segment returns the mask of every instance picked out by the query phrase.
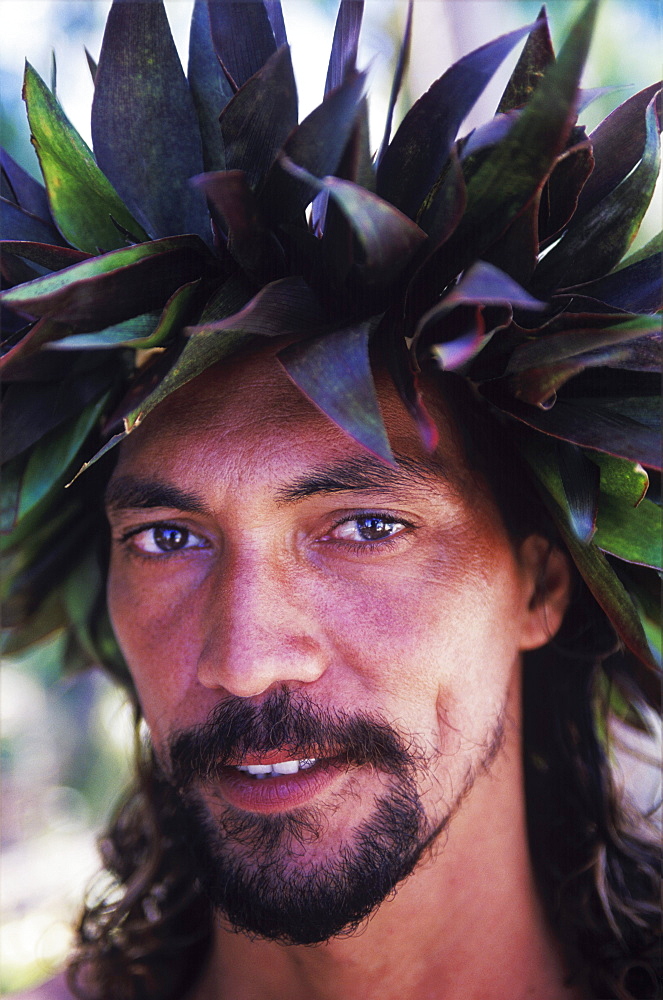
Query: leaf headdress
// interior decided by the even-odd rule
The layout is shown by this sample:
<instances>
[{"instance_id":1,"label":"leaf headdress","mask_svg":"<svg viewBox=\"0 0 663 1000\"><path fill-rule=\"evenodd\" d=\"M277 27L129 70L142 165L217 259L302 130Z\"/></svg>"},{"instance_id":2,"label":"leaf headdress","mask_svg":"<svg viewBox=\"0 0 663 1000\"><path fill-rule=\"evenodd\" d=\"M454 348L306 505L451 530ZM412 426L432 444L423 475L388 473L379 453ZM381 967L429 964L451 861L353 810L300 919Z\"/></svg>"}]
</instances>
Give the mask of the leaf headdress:
<instances>
[{"instance_id":1,"label":"leaf headdress","mask_svg":"<svg viewBox=\"0 0 663 1000\"><path fill-rule=\"evenodd\" d=\"M1 521L7 651L16 652L58 629L67 630L66 666L99 661L127 677L108 623L99 550L102 457L174 390L238 349L287 332L300 337L278 357L296 385L345 432L389 463L393 460L375 396L368 351L376 343L427 448L435 446L436 432L418 394L417 375L425 359L462 375L515 437L581 574L627 649L642 664L654 666L660 646L656 593L660 551L660 463L656 372L660 358L661 238L623 260L650 200L659 170L660 90L657 84L629 98L589 135L577 119L591 93L578 89L597 7L590 1L555 57L545 17L481 47L450 67L412 107L392 136L391 121L409 51L412 5L401 47L380 152L370 155L364 75L355 66L363 2L346 0L340 4L323 103L301 122L280 2L195 0L187 76L180 65L161 0L113 0L95 75L91 152L33 68L26 66L24 97L44 187L2 153L3 469ZM525 47L493 119L460 139L457 131L503 59L525 37ZM83 462L87 471L65 490Z\"/></svg>"}]
</instances>

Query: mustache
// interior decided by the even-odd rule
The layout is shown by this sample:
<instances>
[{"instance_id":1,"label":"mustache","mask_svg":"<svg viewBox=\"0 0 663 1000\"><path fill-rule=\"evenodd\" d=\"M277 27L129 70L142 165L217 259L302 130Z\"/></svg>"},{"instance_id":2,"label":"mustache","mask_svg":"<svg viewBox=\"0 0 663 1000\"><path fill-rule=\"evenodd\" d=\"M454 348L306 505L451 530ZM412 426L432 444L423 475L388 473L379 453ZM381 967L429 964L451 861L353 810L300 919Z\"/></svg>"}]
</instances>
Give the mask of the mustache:
<instances>
[{"instance_id":1,"label":"mustache","mask_svg":"<svg viewBox=\"0 0 663 1000\"><path fill-rule=\"evenodd\" d=\"M426 762L425 756L417 747L413 737L408 737L382 718L368 713L325 708L318 705L306 693L282 688L271 692L259 705L232 695L215 707L205 723L175 732L167 742L168 763L167 776L176 786L183 787L195 781L208 782L215 779L222 767L239 763L248 755L259 756L277 752L287 754L288 759L336 758L349 765L371 765L387 774L408 775Z\"/></svg>"}]
</instances>

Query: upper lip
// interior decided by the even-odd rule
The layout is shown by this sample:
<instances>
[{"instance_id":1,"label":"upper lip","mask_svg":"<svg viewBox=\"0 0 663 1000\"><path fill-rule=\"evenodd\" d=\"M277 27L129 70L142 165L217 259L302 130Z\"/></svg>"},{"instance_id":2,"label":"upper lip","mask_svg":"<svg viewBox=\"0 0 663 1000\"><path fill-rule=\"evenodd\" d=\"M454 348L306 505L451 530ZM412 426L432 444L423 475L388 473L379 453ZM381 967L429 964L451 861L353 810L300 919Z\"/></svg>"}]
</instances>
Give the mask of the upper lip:
<instances>
[{"instance_id":1,"label":"upper lip","mask_svg":"<svg viewBox=\"0 0 663 1000\"><path fill-rule=\"evenodd\" d=\"M304 748L269 751L262 753L249 753L228 761L229 766L267 765L271 765L288 761L297 760L318 759L335 755L327 750L323 752L322 748Z\"/></svg>"}]
</instances>

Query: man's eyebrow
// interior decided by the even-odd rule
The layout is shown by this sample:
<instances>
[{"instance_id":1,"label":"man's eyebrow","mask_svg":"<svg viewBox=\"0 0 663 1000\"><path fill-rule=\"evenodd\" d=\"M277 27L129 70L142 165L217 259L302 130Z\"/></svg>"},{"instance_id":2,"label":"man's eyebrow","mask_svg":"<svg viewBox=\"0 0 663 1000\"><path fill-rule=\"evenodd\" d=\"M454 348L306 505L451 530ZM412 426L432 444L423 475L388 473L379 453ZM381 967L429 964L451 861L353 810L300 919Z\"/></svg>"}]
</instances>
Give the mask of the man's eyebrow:
<instances>
[{"instance_id":1,"label":"man's eyebrow","mask_svg":"<svg viewBox=\"0 0 663 1000\"><path fill-rule=\"evenodd\" d=\"M313 495L352 491L363 491L398 492L405 487L415 488L428 487L441 480L449 484L450 478L439 458L417 459L395 453L397 467L390 466L369 454L348 458L313 469L277 491L276 500L283 502L293 502Z\"/></svg>"},{"instance_id":2,"label":"man's eyebrow","mask_svg":"<svg viewBox=\"0 0 663 1000\"><path fill-rule=\"evenodd\" d=\"M172 485L156 480L127 476L111 480L106 490L104 500L106 508L110 510L153 508L159 507L176 509L187 512L202 514L209 513L209 508L198 494L184 491Z\"/></svg>"}]
</instances>

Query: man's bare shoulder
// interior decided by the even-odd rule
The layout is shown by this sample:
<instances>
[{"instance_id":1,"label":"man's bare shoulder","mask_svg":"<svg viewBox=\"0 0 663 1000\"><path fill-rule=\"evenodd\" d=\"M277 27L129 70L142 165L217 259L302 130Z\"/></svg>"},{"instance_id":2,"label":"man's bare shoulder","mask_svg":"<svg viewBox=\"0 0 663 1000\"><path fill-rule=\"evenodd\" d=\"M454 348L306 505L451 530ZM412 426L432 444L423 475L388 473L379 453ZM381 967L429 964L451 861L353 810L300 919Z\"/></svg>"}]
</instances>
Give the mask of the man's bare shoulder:
<instances>
[{"instance_id":1,"label":"man's bare shoulder","mask_svg":"<svg viewBox=\"0 0 663 1000\"><path fill-rule=\"evenodd\" d=\"M71 991L67 985L65 975L61 974L54 978L47 981L39 986L17 994L13 994L6 999L8 1000L75 1000L75 996Z\"/></svg>"}]
</instances>

